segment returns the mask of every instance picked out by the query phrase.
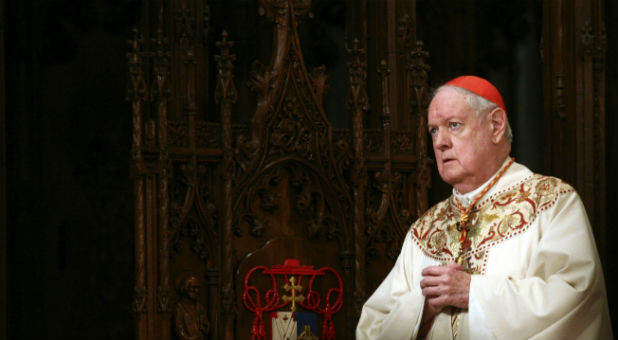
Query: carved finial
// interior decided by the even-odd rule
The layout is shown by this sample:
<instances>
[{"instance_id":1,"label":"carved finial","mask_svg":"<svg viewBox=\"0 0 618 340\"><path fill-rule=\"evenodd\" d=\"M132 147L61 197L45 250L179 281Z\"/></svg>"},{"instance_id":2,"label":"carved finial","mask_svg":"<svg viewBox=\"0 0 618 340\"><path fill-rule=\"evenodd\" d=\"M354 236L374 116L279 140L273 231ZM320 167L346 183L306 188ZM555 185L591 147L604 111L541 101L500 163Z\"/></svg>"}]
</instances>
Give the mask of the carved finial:
<instances>
[{"instance_id":1,"label":"carved finial","mask_svg":"<svg viewBox=\"0 0 618 340\"><path fill-rule=\"evenodd\" d=\"M588 20L587 20L582 27L580 31L580 39L584 48L584 52L588 54L589 54L593 53L595 36L594 35L593 28L590 21Z\"/></svg>"},{"instance_id":2,"label":"carved finial","mask_svg":"<svg viewBox=\"0 0 618 340\"><path fill-rule=\"evenodd\" d=\"M583 47L584 53L598 59L604 59L607 46L607 39L604 25L603 24L599 30L595 30L595 29L589 20L585 22L580 31L580 40Z\"/></svg>"},{"instance_id":3,"label":"carved finial","mask_svg":"<svg viewBox=\"0 0 618 340\"><path fill-rule=\"evenodd\" d=\"M169 70L169 58L171 54L169 50L166 50L168 45L168 39L163 34L162 24L161 23L157 29L156 36L153 40L156 50L154 56L153 66L154 80L151 93L153 101L158 96L166 96L169 92L168 80Z\"/></svg>"},{"instance_id":4,"label":"carved finial","mask_svg":"<svg viewBox=\"0 0 618 340\"><path fill-rule=\"evenodd\" d=\"M126 41L130 46L131 51L127 55L129 62L130 72L136 71L130 67L135 66L141 62L139 55L141 51L141 45L143 41L139 35L139 31L138 31L137 27L133 27L132 30L133 39Z\"/></svg>"},{"instance_id":5,"label":"carved finial","mask_svg":"<svg viewBox=\"0 0 618 340\"><path fill-rule=\"evenodd\" d=\"M168 43L168 38L164 36L163 29L163 19L164 18L160 17L160 21L157 28L156 32L156 36L153 40L154 43L156 47L156 52L157 56L169 56L170 54L169 52L165 52L164 49Z\"/></svg>"},{"instance_id":6,"label":"carved finial","mask_svg":"<svg viewBox=\"0 0 618 340\"><path fill-rule=\"evenodd\" d=\"M311 4L312 0L260 0L260 6L257 13L261 16L265 16L269 19L279 24L285 23L289 14L293 14L296 17L301 17L307 14L310 18L314 15L310 12Z\"/></svg>"},{"instance_id":7,"label":"carved finial","mask_svg":"<svg viewBox=\"0 0 618 340\"><path fill-rule=\"evenodd\" d=\"M222 40L217 42L216 45L221 51L220 55L215 55L215 59L217 62L217 85L215 91L215 102L219 103L222 101L227 101L232 103L237 100L237 91L233 82L233 63L237 57L233 54L231 54L230 50L234 45L234 41L227 41L228 33L224 30L222 33Z\"/></svg>"},{"instance_id":8,"label":"carved finial","mask_svg":"<svg viewBox=\"0 0 618 340\"><path fill-rule=\"evenodd\" d=\"M191 44L192 44L194 40L195 20L193 13L193 9L188 6L187 4L183 3L178 9L176 15L176 30L178 38L179 43L182 48L189 53L192 48Z\"/></svg>"},{"instance_id":9,"label":"carved finial","mask_svg":"<svg viewBox=\"0 0 618 340\"><path fill-rule=\"evenodd\" d=\"M410 50L407 56L407 68L409 72L410 82L410 93L409 97L411 102L410 104L412 108L415 108L417 114L424 114L424 109L428 103L428 97L427 93L428 87L428 73L431 68L425 61L429 57L429 53L423 49L424 45L422 41L416 41L416 49ZM414 103L416 103L416 107L415 107Z\"/></svg>"},{"instance_id":10,"label":"carved finial","mask_svg":"<svg viewBox=\"0 0 618 340\"><path fill-rule=\"evenodd\" d=\"M378 71L379 73L382 77L386 77L390 74L391 70L388 67L387 63L385 59L381 59L380 64Z\"/></svg>"},{"instance_id":11,"label":"carved finial","mask_svg":"<svg viewBox=\"0 0 618 340\"><path fill-rule=\"evenodd\" d=\"M227 39L229 35L226 30L223 30L222 33L222 37L221 41L216 42L216 46L221 49L228 49L234 46L234 42L232 41L228 41Z\"/></svg>"},{"instance_id":12,"label":"carved finial","mask_svg":"<svg viewBox=\"0 0 618 340\"><path fill-rule=\"evenodd\" d=\"M398 20L397 27L397 37L399 38L400 48L403 51L410 48L416 38L416 26L409 15L405 14Z\"/></svg>"},{"instance_id":13,"label":"carved finial","mask_svg":"<svg viewBox=\"0 0 618 340\"><path fill-rule=\"evenodd\" d=\"M389 93L388 88L388 77L392 71L388 67L385 59L382 59L379 66L378 71L381 77L382 91L382 115L384 124L390 124L390 110L388 98Z\"/></svg>"},{"instance_id":14,"label":"carved finial","mask_svg":"<svg viewBox=\"0 0 618 340\"><path fill-rule=\"evenodd\" d=\"M135 26L132 30L133 35L133 39L129 40L130 50L127 54L129 69L129 80L127 85L126 96L126 100L144 100L147 96L147 91L142 69L143 63L143 53L141 50L143 40L140 36L138 29Z\"/></svg>"},{"instance_id":15,"label":"carved finial","mask_svg":"<svg viewBox=\"0 0 618 340\"><path fill-rule=\"evenodd\" d=\"M348 53L351 55L351 61L347 63L349 78L349 87L347 103L348 108L356 111L357 109L368 110L369 106L368 97L366 90L366 81L367 73L366 69L367 65L365 58L366 54L365 49L359 46L360 44L359 40L356 37L353 41L352 48L347 48Z\"/></svg>"}]
</instances>

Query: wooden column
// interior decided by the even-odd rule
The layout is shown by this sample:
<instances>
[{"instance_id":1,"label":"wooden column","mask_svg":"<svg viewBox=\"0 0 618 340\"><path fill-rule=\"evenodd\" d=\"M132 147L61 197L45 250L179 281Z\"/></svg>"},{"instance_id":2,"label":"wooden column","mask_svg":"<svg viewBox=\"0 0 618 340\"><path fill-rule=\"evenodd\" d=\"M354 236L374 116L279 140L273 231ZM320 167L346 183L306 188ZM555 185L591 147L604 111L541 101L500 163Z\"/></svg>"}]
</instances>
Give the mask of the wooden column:
<instances>
[{"instance_id":1,"label":"wooden column","mask_svg":"<svg viewBox=\"0 0 618 340\"><path fill-rule=\"evenodd\" d=\"M220 109L222 132L224 180L223 191L224 208L223 215L223 233L221 233L222 251L222 285L223 297L222 301L223 323L223 338L235 338L234 325L236 317L234 303L235 289L234 291L233 252L232 246L233 236L233 165L232 126L232 105L237 99L237 91L233 79L233 67L236 56L230 52L235 42L227 40L228 34L224 31L222 35L222 40L217 42L217 46L220 50L220 54L215 56L217 63L217 83L214 98L216 103L220 105Z\"/></svg>"},{"instance_id":2,"label":"wooden column","mask_svg":"<svg viewBox=\"0 0 618 340\"><path fill-rule=\"evenodd\" d=\"M354 238L355 242L354 249L355 258L354 269L355 274L354 278L355 288L353 296L354 309L356 313L356 319L360 317L360 311L367 297L366 284L366 250L365 227L365 196L367 177L363 141L363 117L369 106L366 88L367 69L365 49L361 47L358 39L354 39L350 55L350 60L348 64L349 84L349 93L347 101L348 109L352 116L352 141L354 153L354 161L352 173L354 205Z\"/></svg>"},{"instance_id":3,"label":"wooden column","mask_svg":"<svg viewBox=\"0 0 618 340\"><path fill-rule=\"evenodd\" d=\"M136 332L136 338L147 338L146 324L147 326L146 305L147 288L146 281L146 252L145 231L144 178L140 171L142 159L141 153L142 147L142 119L143 103L147 95L147 89L145 82L143 70L142 45L142 40L139 36L138 30L134 29L134 35L131 41L132 48L129 54L129 81L127 89L127 99L131 102L132 108L133 131L132 150L132 168L134 180L135 210L135 279L133 309L136 314L137 323Z\"/></svg>"},{"instance_id":4,"label":"wooden column","mask_svg":"<svg viewBox=\"0 0 618 340\"><path fill-rule=\"evenodd\" d=\"M158 213L158 259L157 309L159 324L170 324L171 320L170 295L170 290L169 239L169 184L170 164L167 139L169 82L169 59L170 53L167 48L168 40L163 34L162 22L159 22L155 42L155 46L152 99L156 102L156 109L158 144L158 192L157 196L158 206L153 207ZM172 338L170 327L159 327L158 335L164 339Z\"/></svg>"},{"instance_id":5,"label":"wooden column","mask_svg":"<svg viewBox=\"0 0 618 340\"><path fill-rule=\"evenodd\" d=\"M545 113L544 121L545 141L545 173L561 178L574 186L582 198L590 219L602 260L606 262L606 177L605 170L606 146L605 123L606 119L605 100L605 57L607 46L604 24L604 0L587 1L581 0L552 0L544 2L543 11L543 36L542 51L544 67Z\"/></svg>"}]
</instances>

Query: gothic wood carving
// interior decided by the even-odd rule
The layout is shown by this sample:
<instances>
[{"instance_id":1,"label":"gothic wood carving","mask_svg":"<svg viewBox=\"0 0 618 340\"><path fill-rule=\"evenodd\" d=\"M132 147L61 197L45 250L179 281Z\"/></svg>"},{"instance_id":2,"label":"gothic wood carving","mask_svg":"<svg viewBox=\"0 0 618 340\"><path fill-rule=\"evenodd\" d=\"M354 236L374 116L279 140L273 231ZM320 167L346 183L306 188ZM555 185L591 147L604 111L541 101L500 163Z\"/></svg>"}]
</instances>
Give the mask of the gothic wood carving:
<instances>
[{"instance_id":1,"label":"gothic wood carving","mask_svg":"<svg viewBox=\"0 0 618 340\"><path fill-rule=\"evenodd\" d=\"M343 98L351 128L334 128L324 109L329 77L326 66L307 67L299 27L312 24L312 0L259 0L257 12L272 29L271 59L267 66L256 59L247 74L236 75L237 43L228 31L213 32L223 5L212 6L198 1L161 1L130 42L127 98L132 104L133 126L133 173L135 181L135 288L133 305L136 316L138 338L183 338L174 311L189 300L181 288L187 277L195 277L191 303L205 316L193 330L208 338L250 338L252 314L244 306L239 288L250 267L279 264L289 257L317 267L332 267L341 274L345 293L342 312L333 321L339 338L352 338L362 304L392 266L410 222L426 208L429 178L424 119L428 91L426 53L413 34L407 33L397 48L405 63L369 65L365 34L341 42L347 50L347 98ZM248 85L256 95L255 111L249 121L236 121L236 104L252 99L241 97L239 87ZM367 80L378 79L379 126L368 124L371 96ZM365 13L361 3L353 3L350 12ZM407 32L415 32L414 22L406 18ZM392 111L389 100L398 102ZM210 58L210 45L217 51ZM248 80L247 84L235 81L239 78Z\"/></svg>"},{"instance_id":2,"label":"gothic wood carving","mask_svg":"<svg viewBox=\"0 0 618 340\"><path fill-rule=\"evenodd\" d=\"M606 176L606 97L605 90L607 41L604 18L605 2L601 0L589 1L577 0L572 3L559 0L552 0L543 4L543 33L542 54L544 65L544 90L549 95L545 97L545 172L553 174L573 184L582 198L589 214L602 260L607 263L605 256L607 247L606 204L607 181Z\"/></svg>"}]
</instances>

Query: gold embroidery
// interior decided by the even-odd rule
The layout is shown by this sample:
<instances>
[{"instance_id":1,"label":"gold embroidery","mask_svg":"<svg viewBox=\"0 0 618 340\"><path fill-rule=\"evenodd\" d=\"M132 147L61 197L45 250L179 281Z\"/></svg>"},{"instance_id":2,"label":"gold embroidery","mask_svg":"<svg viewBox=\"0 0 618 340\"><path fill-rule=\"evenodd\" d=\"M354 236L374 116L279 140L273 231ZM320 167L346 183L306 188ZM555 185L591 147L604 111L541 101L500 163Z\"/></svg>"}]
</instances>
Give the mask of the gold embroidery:
<instances>
[{"instance_id":1,"label":"gold embroidery","mask_svg":"<svg viewBox=\"0 0 618 340\"><path fill-rule=\"evenodd\" d=\"M469 250L462 255L470 261L472 273L480 274L484 272L485 258L487 251L493 246L505 240L524 232L535 219L539 212L547 209L554 205L560 195L574 191L572 187L556 178L539 175L533 175L519 183L482 200L470 214L470 230L468 236ZM410 233L413 240L423 251L426 255L441 262L454 262L461 248L456 224L459 220L459 210L452 197L439 203L430 209L412 225Z\"/></svg>"}]
</instances>

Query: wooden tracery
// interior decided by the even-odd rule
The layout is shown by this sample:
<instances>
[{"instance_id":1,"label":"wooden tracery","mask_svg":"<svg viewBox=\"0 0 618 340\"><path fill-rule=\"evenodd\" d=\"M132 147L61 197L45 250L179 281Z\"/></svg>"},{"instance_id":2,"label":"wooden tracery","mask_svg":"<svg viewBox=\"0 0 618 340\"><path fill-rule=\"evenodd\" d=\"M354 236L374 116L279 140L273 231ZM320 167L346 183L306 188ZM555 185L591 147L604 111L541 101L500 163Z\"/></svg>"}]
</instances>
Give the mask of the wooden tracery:
<instances>
[{"instance_id":1,"label":"wooden tracery","mask_svg":"<svg viewBox=\"0 0 618 340\"><path fill-rule=\"evenodd\" d=\"M270 63L254 62L249 74L235 75L237 55L232 35L224 31L211 35L214 15L207 3L187 0L163 2L146 11L145 25L135 32L128 55L130 69L127 98L131 102L134 126L132 164L135 187L135 284L134 303L138 338L176 337L172 326L181 278L192 275L200 279L200 301L206 308L211 328L205 338L250 338L252 314L242 306L242 280L250 267L275 265L290 257L318 267L332 267L342 275L345 294L342 314L334 319L339 338L352 338L362 304L390 269L411 221L427 208L429 176L424 117L427 95L427 54L414 36L414 21L405 15L396 24L401 33L392 38L399 55L394 59L381 55L382 64L368 64L375 59L373 46L369 55L364 32L346 42L348 95L344 100L351 129L335 129L325 113L323 100L329 77L326 67L307 68L298 27L310 24L312 0L259 0L259 12L272 24L273 34ZM238 78L246 79L256 95L255 111L250 121L235 121L237 103L252 99L240 97ZM367 126L368 117L378 114L380 125ZM378 79L375 93L368 89L367 78ZM351 2L347 11L357 11L363 3ZM372 109L371 98L381 98Z\"/></svg>"}]
</instances>

